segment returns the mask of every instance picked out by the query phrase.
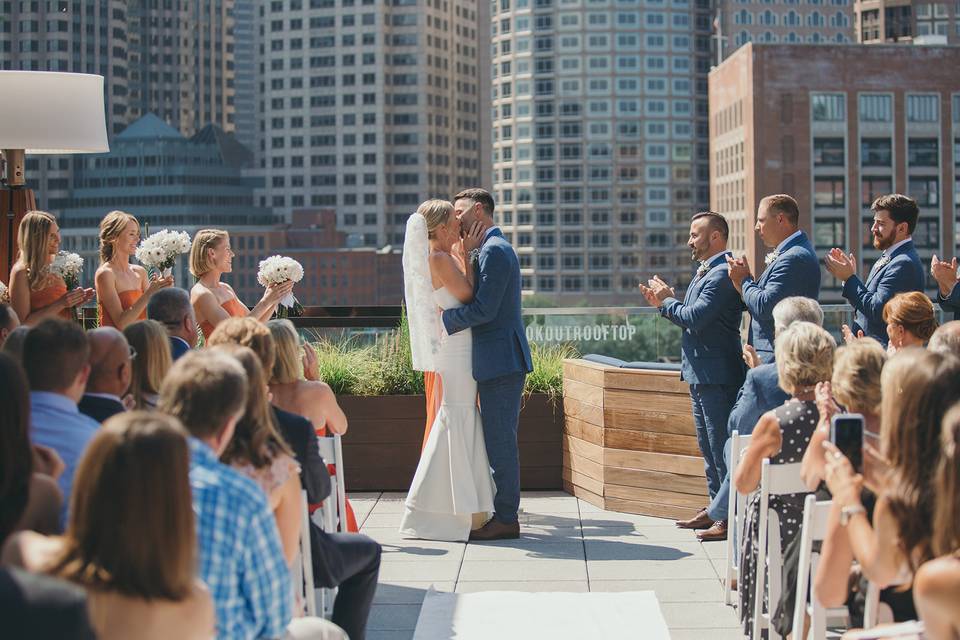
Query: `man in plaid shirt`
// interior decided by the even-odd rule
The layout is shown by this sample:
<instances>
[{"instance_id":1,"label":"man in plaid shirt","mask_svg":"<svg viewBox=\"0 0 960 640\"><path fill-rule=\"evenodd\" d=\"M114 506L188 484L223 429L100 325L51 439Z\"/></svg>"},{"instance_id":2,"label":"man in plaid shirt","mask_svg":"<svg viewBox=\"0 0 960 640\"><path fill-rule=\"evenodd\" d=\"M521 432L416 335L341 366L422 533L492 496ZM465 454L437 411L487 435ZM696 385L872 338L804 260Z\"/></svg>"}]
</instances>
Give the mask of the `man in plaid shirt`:
<instances>
[{"instance_id":1,"label":"man in plaid shirt","mask_svg":"<svg viewBox=\"0 0 960 640\"><path fill-rule=\"evenodd\" d=\"M218 457L231 440L236 422L244 410L247 387L245 371L237 361L226 354L211 352L192 352L179 359L163 382L158 409L180 419L190 434L190 479L197 530L199 565L198 576L208 585L215 604L218 638L243 639L283 637L292 618L293 597L291 576L285 562L274 518L264 493L254 482L218 461Z\"/></svg>"}]
</instances>

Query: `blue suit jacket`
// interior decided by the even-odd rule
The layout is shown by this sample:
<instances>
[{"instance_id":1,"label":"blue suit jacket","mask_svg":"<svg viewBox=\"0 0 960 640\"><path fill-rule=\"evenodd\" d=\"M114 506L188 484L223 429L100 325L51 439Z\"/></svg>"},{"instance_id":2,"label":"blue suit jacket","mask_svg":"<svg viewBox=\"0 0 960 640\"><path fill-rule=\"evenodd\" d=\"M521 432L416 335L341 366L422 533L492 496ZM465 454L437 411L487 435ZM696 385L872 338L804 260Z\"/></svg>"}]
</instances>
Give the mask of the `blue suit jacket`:
<instances>
[{"instance_id":1,"label":"blue suit jacket","mask_svg":"<svg viewBox=\"0 0 960 640\"><path fill-rule=\"evenodd\" d=\"M774 334L773 307L785 297L800 296L818 300L821 281L821 273L818 259L813 247L805 233L801 234L786 245L776 261L769 265L756 282L749 278L743 280L742 293L743 301L751 315L751 322L748 341L756 350L764 363L773 362Z\"/></svg>"},{"instance_id":2,"label":"blue suit jacket","mask_svg":"<svg viewBox=\"0 0 960 640\"><path fill-rule=\"evenodd\" d=\"M173 360L175 361L188 352L190 348L186 342L179 338L170 336L169 340L171 348L171 355Z\"/></svg>"},{"instance_id":3,"label":"blue suit jacket","mask_svg":"<svg viewBox=\"0 0 960 640\"><path fill-rule=\"evenodd\" d=\"M939 292L937 301L944 312L953 312L954 316L953 317L954 320L960 320L960 286L955 285L948 296L945 299Z\"/></svg>"},{"instance_id":4,"label":"blue suit jacket","mask_svg":"<svg viewBox=\"0 0 960 640\"><path fill-rule=\"evenodd\" d=\"M867 336L873 337L886 346L888 341L888 337L882 315L884 305L897 293L913 291L922 291L924 286L924 268L912 241L908 241L894 251L889 262L879 269L875 263L864 285L856 275L849 277L843 287L842 294L856 310L853 329L855 336L859 329Z\"/></svg>"},{"instance_id":5,"label":"blue suit jacket","mask_svg":"<svg viewBox=\"0 0 960 640\"><path fill-rule=\"evenodd\" d=\"M693 281L687 289L683 303L674 298L667 298L660 307L660 314L683 329L681 346L682 350L681 379L691 384L719 384L740 386L744 379L745 367L741 355L742 351L739 332L742 310L741 299L728 275L728 267L725 261L726 253L710 263L711 269L702 277Z\"/></svg>"},{"instance_id":6,"label":"blue suit jacket","mask_svg":"<svg viewBox=\"0 0 960 640\"><path fill-rule=\"evenodd\" d=\"M748 371L728 420L728 434L736 430L742 435L747 435L751 434L757 422L763 414L781 405L789 399L789 395L780 388L777 369L775 363L761 365Z\"/></svg>"},{"instance_id":7,"label":"blue suit jacket","mask_svg":"<svg viewBox=\"0 0 960 640\"><path fill-rule=\"evenodd\" d=\"M453 334L472 327L473 376L479 383L513 373L529 373L532 369L532 362L521 314L521 282L519 261L514 250L498 228L493 228L488 234L481 248L476 272L473 301L463 307L445 310L441 316L448 334Z\"/></svg>"}]
</instances>

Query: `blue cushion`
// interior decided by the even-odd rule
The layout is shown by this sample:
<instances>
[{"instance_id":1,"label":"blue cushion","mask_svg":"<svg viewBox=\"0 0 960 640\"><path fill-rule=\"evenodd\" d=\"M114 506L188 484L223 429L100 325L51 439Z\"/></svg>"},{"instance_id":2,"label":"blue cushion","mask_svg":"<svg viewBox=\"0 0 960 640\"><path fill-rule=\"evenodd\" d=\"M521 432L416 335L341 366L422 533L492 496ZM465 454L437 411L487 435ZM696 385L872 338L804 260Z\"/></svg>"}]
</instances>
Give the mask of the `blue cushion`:
<instances>
[{"instance_id":1,"label":"blue cushion","mask_svg":"<svg viewBox=\"0 0 960 640\"><path fill-rule=\"evenodd\" d=\"M681 367L680 363L642 362L638 361L632 362L627 362L617 358L596 354L587 354L581 358L585 360L618 368L631 369L640 369L670 371L680 371Z\"/></svg>"}]
</instances>

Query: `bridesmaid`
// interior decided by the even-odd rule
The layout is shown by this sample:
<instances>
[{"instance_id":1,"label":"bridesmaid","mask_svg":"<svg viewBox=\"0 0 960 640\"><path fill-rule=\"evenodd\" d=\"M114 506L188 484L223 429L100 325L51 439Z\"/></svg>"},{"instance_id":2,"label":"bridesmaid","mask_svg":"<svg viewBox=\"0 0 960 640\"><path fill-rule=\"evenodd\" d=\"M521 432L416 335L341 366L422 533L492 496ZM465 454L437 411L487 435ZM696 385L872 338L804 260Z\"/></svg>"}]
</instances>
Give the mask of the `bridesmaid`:
<instances>
[{"instance_id":1,"label":"bridesmaid","mask_svg":"<svg viewBox=\"0 0 960 640\"><path fill-rule=\"evenodd\" d=\"M252 309L248 309L238 298L231 286L220 281L221 275L232 271L232 259L235 254L231 251L228 231L214 229L205 229L197 232L193 240L190 256L190 271L198 281L191 290L191 299L196 315L196 319L206 340L223 319L249 315L264 323L273 315L278 304L293 288L293 281L267 287L261 299Z\"/></svg>"},{"instance_id":2,"label":"bridesmaid","mask_svg":"<svg viewBox=\"0 0 960 640\"><path fill-rule=\"evenodd\" d=\"M60 248L59 228L53 215L39 210L26 213L20 224L18 232L19 255L11 271L9 293L12 306L23 324L34 325L46 318L56 317L71 320L70 308L82 305L93 297L94 290L79 287L69 292L63 279L48 272L48 268Z\"/></svg>"},{"instance_id":3,"label":"bridesmaid","mask_svg":"<svg viewBox=\"0 0 960 640\"><path fill-rule=\"evenodd\" d=\"M129 259L135 252L140 240L140 228L136 217L121 211L111 211L100 223L100 265L94 278L98 302L99 326L110 326L122 330L133 322L146 319L146 306L151 296L157 291L173 284L173 276L163 278L156 274L149 279L145 267L130 264Z\"/></svg>"}]
</instances>

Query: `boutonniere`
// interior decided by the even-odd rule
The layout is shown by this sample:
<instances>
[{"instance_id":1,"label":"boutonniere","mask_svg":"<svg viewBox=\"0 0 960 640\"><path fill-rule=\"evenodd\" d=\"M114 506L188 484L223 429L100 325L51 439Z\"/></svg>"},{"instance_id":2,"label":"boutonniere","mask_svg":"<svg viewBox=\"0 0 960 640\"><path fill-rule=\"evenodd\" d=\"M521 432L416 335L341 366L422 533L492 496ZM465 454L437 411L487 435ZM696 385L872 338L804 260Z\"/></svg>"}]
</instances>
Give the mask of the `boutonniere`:
<instances>
[{"instance_id":1,"label":"boutonniere","mask_svg":"<svg viewBox=\"0 0 960 640\"><path fill-rule=\"evenodd\" d=\"M769 266L771 264L776 261L780 254L779 250L775 250L765 255L765 265Z\"/></svg>"}]
</instances>

